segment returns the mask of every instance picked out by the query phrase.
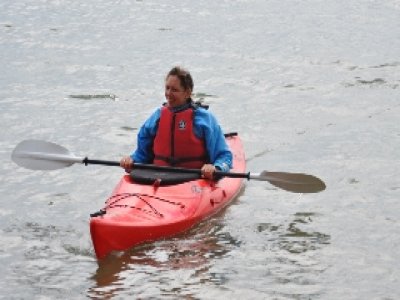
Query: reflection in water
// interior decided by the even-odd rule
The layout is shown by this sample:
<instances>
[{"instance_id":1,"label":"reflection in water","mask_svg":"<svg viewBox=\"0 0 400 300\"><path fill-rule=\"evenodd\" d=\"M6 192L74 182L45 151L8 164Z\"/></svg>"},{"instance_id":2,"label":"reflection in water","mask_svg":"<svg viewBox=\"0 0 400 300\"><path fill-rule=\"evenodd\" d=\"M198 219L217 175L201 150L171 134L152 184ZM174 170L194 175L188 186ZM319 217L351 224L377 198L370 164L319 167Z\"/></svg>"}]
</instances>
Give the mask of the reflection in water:
<instances>
[{"instance_id":1,"label":"reflection in water","mask_svg":"<svg viewBox=\"0 0 400 300\"><path fill-rule=\"evenodd\" d=\"M326 268L315 256L315 250L318 250L330 243L330 236L326 234L310 230L313 220L318 217L318 214L311 212L297 212L284 222L275 223L258 223L256 226L256 234L265 236L268 240L268 251L261 262L267 275L264 280L275 290L276 295L280 295L285 298L303 299L310 299L310 297L319 297L324 291L319 278Z\"/></svg>"},{"instance_id":2,"label":"reflection in water","mask_svg":"<svg viewBox=\"0 0 400 300\"><path fill-rule=\"evenodd\" d=\"M322 245L329 244L330 236L319 232L312 232L300 227L312 223L313 218L317 214L310 212L299 212L294 215L294 220L290 221L286 229L283 224L276 225L269 223L259 223L256 228L257 232L266 232L272 235L271 240L279 244L279 248L287 251L291 253L301 253L320 248Z\"/></svg>"},{"instance_id":3,"label":"reflection in water","mask_svg":"<svg viewBox=\"0 0 400 300\"><path fill-rule=\"evenodd\" d=\"M146 277L151 274L153 274L147 282L143 283L144 289L152 281L157 281L160 285L166 278L170 280L172 275L166 275L174 271L181 273L196 282L201 282L208 281L218 285L223 283L223 279L209 271L213 264L212 261L225 256L232 248L239 247L241 242L232 237L229 233L223 232L224 226L217 217L203 223L186 233L168 240L164 240L142 245L125 252L114 253L103 260L99 261L99 265L97 270L93 277L95 284L88 292L88 296L94 298L98 297L102 299L119 295L132 290L131 286L135 285L135 291L138 291L136 280L141 277ZM169 291L164 290L163 295L170 293L180 293L189 285L191 280L189 282L174 288ZM154 273L159 274L154 277Z\"/></svg>"},{"instance_id":4,"label":"reflection in water","mask_svg":"<svg viewBox=\"0 0 400 300\"><path fill-rule=\"evenodd\" d=\"M282 239L280 243L281 248L286 250L292 253L300 253L312 250L316 250L322 246L320 245L329 244L330 236L322 233L316 232L309 232L304 229L300 228L302 224L306 225L312 222L312 218L316 215L313 213L296 213L295 218L289 225L287 229L287 233L281 235Z\"/></svg>"},{"instance_id":5,"label":"reflection in water","mask_svg":"<svg viewBox=\"0 0 400 300\"><path fill-rule=\"evenodd\" d=\"M228 226L216 218L209 220L186 234L170 239L147 244L137 247L125 252L116 253L99 262L98 269L92 278L94 285L88 290L87 295L94 299L109 299L115 296L156 297L163 297L180 295L189 298L198 296L198 289L204 289L204 285L210 285L222 287L229 290L229 286L242 282L250 283L249 279L245 277L251 267L252 274L258 278L262 278L266 286L273 287L277 295L288 296L300 295L317 296L322 294L319 278L326 268L313 258L313 251L319 249L330 242L329 235L307 229L318 215L311 212L300 212L293 215L289 220L277 224L269 223L257 223L255 233L248 232L249 237L243 237L250 240L258 240L253 235L263 235L259 245L250 243L246 244L232 234L227 231ZM248 255L242 256L241 253L248 253L255 251L255 247L265 247L269 248L260 255L253 255L249 261ZM234 263L236 272L232 273L225 266Z\"/></svg>"},{"instance_id":6,"label":"reflection in water","mask_svg":"<svg viewBox=\"0 0 400 300\"><path fill-rule=\"evenodd\" d=\"M118 98L116 95L112 94L81 94L79 95L69 95L70 98L75 99L90 100L103 99L107 100L108 99L114 100L118 100Z\"/></svg>"}]
</instances>

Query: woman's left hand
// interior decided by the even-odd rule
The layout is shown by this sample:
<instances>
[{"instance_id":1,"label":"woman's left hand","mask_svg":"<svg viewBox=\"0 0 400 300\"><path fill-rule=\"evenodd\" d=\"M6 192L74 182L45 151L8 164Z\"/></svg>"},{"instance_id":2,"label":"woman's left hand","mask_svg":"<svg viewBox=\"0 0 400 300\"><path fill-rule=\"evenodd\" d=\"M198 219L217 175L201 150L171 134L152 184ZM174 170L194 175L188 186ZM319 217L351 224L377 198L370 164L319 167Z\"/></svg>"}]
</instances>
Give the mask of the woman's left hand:
<instances>
[{"instance_id":1,"label":"woman's left hand","mask_svg":"<svg viewBox=\"0 0 400 300\"><path fill-rule=\"evenodd\" d=\"M201 173L203 178L211 180L214 178L214 174L216 170L215 166L211 164L205 164L201 169Z\"/></svg>"}]
</instances>

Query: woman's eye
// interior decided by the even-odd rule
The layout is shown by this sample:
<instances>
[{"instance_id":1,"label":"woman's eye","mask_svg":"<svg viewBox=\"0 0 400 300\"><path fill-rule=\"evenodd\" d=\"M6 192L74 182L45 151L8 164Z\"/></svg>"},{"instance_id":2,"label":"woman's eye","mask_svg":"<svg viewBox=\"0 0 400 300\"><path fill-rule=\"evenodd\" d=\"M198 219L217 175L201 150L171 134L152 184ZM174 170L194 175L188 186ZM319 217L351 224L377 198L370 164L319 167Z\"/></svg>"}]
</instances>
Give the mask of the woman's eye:
<instances>
[{"instance_id":1,"label":"woman's eye","mask_svg":"<svg viewBox=\"0 0 400 300\"><path fill-rule=\"evenodd\" d=\"M177 91L180 91L175 88L170 87L166 86L165 90L166 88L166 91L170 91L174 93L179 92Z\"/></svg>"}]
</instances>

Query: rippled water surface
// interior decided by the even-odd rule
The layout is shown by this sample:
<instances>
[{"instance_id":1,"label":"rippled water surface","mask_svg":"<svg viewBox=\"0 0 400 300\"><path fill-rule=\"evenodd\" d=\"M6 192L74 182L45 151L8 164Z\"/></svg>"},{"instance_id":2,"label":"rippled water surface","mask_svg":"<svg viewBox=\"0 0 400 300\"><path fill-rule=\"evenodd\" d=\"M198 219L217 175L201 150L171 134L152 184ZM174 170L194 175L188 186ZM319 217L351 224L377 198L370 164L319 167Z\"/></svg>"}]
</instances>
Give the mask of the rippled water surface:
<instances>
[{"instance_id":1,"label":"rippled water surface","mask_svg":"<svg viewBox=\"0 0 400 300\"><path fill-rule=\"evenodd\" d=\"M225 1L4 1L0 2L0 157L1 161L0 254L0 299L136 299L398 299L400 295L400 272L398 266L400 243L399 117L400 111L400 5L398 0L366 1L263 1L259 0ZM138 247L98 263L90 241L89 214L100 209L123 173L119 168L75 165L69 168L49 172L21 169L10 160L11 152L20 141L31 138L52 141L64 146L77 155L116 161L134 148L138 128L155 107L163 102L163 82L166 72L177 63L192 71L195 82L195 98L204 100L218 118L225 131L239 131L245 146L248 170L255 173L265 170L314 174L326 181L327 189L319 194L294 194L276 188L265 182L246 182L242 193L227 209L183 235Z\"/></svg>"}]
</instances>

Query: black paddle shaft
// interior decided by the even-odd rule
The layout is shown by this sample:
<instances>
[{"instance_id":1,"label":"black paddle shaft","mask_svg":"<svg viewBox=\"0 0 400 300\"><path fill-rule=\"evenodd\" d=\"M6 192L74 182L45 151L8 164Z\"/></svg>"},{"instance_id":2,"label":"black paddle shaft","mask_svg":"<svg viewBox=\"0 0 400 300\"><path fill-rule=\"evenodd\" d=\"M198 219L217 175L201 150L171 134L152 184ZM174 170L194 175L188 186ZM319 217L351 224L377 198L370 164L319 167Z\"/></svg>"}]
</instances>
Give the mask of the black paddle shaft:
<instances>
[{"instance_id":1,"label":"black paddle shaft","mask_svg":"<svg viewBox=\"0 0 400 300\"><path fill-rule=\"evenodd\" d=\"M134 163L134 168L141 169L149 169L154 170L184 173L190 173L201 174L201 169L189 169L176 167L160 166L149 164ZM228 172L216 171L214 176L220 177L241 178L245 178L250 179L250 172L246 173L238 173ZM86 166L89 164L95 164L113 166L120 166L120 163L116 161L98 160L91 160L86 157L83 162Z\"/></svg>"},{"instance_id":2,"label":"black paddle shaft","mask_svg":"<svg viewBox=\"0 0 400 300\"><path fill-rule=\"evenodd\" d=\"M88 159L87 157L81 162L83 163L87 166L89 164L105 165L110 166L120 166L120 163L116 161L98 160L94 160Z\"/></svg>"}]
</instances>

